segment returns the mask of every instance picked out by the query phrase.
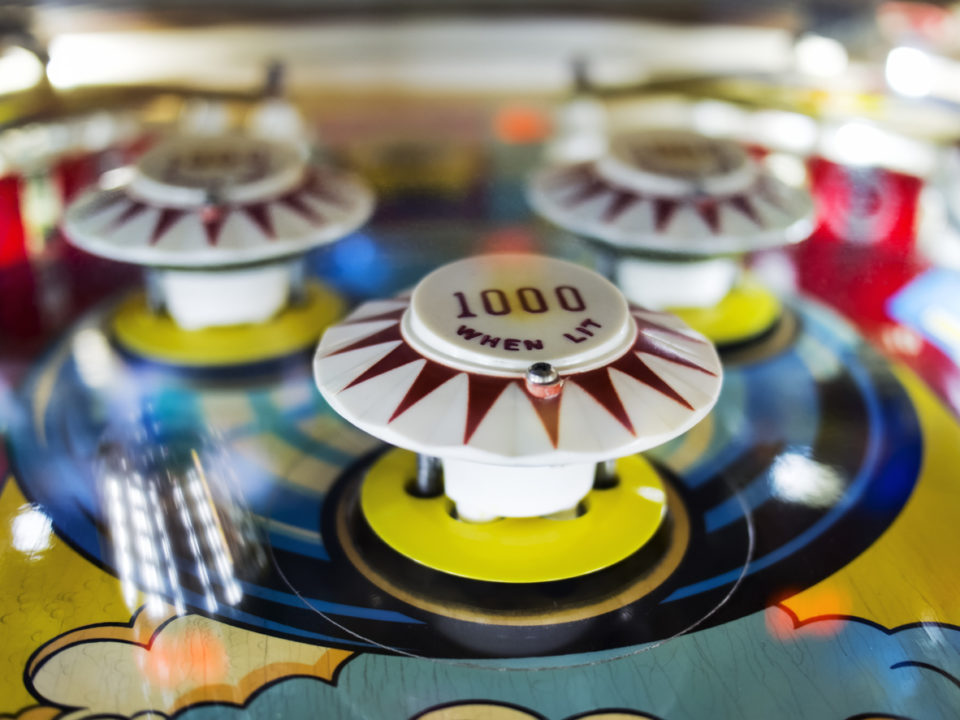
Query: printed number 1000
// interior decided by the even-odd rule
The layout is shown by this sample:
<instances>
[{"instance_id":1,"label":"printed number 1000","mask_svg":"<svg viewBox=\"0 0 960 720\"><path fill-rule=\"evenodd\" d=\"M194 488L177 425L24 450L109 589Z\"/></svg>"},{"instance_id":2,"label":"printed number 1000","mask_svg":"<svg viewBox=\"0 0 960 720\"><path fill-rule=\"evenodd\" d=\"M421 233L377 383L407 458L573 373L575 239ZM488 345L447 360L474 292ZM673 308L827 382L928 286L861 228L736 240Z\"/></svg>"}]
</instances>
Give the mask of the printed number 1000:
<instances>
[{"instance_id":1,"label":"printed number 1000","mask_svg":"<svg viewBox=\"0 0 960 720\"><path fill-rule=\"evenodd\" d=\"M514 292L516 301L522 311L533 314L544 313L550 311L550 304L540 289L533 287L521 287ZM480 292L479 299L486 315L499 316L510 314L514 309L506 292L499 289L487 289ZM580 312L586 309L586 305L578 289L572 286L564 285L554 288L554 294L561 309L570 312ZM472 311L464 292L453 292L459 303L460 313L456 318L469 318L478 316Z\"/></svg>"}]
</instances>

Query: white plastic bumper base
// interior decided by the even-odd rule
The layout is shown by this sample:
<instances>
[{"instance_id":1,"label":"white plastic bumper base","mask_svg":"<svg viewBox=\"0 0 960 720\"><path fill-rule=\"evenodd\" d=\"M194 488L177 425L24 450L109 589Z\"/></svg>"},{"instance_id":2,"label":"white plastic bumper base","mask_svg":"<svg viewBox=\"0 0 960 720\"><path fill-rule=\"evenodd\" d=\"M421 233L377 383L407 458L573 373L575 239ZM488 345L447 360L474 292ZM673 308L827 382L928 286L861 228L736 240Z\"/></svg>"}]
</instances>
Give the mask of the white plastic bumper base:
<instances>
[{"instance_id":1,"label":"white plastic bumper base","mask_svg":"<svg viewBox=\"0 0 960 720\"><path fill-rule=\"evenodd\" d=\"M483 522L502 517L537 517L575 508L578 502L588 494L592 487L596 470L596 463L577 464L561 466L505 466L446 459L443 461L445 494L455 503L458 516L466 521Z\"/></svg>"},{"instance_id":2,"label":"white plastic bumper base","mask_svg":"<svg viewBox=\"0 0 960 720\"><path fill-rule=\"evenodd\" d=\"M291 268L287 263L240 270L190 271L170 270L160 271L158 279L165 307L178 326L186 330L199 330L204 328L266 322L287 304L290 294Z\"/></svg>"},{"instance_id":3,"label":"white plastic bumper base","mask_svg":"<svg viewBox=\"0 0 960 720\"><path fill-rule=\"evenodd\" d=\"M712 307L721 301L732 289L737 279L740 267L736 259L716 258L700 261L675 262L628 258L617 261L615 272L615 282L629 300L649 309Z\"/></svg>"}]
</instances>

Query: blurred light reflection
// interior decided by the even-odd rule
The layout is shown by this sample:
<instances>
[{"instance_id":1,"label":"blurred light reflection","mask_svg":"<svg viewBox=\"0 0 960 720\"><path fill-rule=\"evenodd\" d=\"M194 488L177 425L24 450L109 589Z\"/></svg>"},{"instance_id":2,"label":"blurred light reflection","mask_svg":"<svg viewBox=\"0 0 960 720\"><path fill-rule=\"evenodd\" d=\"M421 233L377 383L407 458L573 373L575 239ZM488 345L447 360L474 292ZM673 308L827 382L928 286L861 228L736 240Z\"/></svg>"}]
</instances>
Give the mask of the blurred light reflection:
<instances>
[{"instance_id":1,"label":"blurred light reflection","mask_svg":"<svg viewBox=\"0 0 960 720\"><path fill-rule=\"evenodd\" d=\"M74 361L79 377L89 388L102 389L110 387L115 381L117 373L117 364L108 340L102 331L94 327L88 327L80 330L74 335L71 342Z\"/></svg>"},{"instance_id":2,"label":"blurred light reflection","mask_svg":"<svg viewBox=\"0 0 960 720\"><path fill-rule=\"evenodd\" d=\"M763 164L772 174L785 183L794 187L802 187L809 184L809 175L807 167L803 159L795 155L777 152L772 152L763 159Z\"/></svg>"},{"instance_id":3,"label":"blurred light reflection","mask_svg":"<svg viewBox=\"0 0 960 720\"><path fill-rule=\"evenodd\" d=\"M886 325L880 332L880 341L884 349L894 354L913 357L919 355L923 348L923 338L916 331L901 325Z\"/></svg>"},{"instance_id":4,"label":"blurred light reflection","mask_svg":"<svg viewBox=\"0 0 960 720\"><path fill-rule=\"evenodd\" d=\"M890 51L887 57L885 67L885 75L887 83L895 92L908 97L920 98L926 96L933 90L936 79L936 69L934 61L931 56L919 49L910 47L897 47Z\"/></svg>"},{"instance_id":5,"label":"blurred light reflection","mask_svg":"<svg viewBox=\"0 0 960 720\"><path fill-rule=\"evenodd\" d=\"M899 134L863 120L849 120L836 125L827 126L821 135L818 151L824 157L840 164L864 167L879 167L922 177L926 177L932 172L938 161L938 151L931 143Z\"/></svg>"},{"instance_id":6,"label":"blurred light reflection","mask_svg":"<svg viewBox=\"0 0 960 720\"><path fill-rule=\"evenodd\" d=\"M36 55L23 47L9 46L0 53L0 94L6 94L30 89L39 84L44 74L44 65Z\"/></svg>"},{"instance_id":7,"label":"blurred light reflection","mask_svg":"<svg viewBox=\"0 0 960 720\"><path fill-rule=\"evenodd\" d=\"M167 642L153 647L149 652L137 654L138 663L150 686L164 690L177 690L188 684L195 683L200 679L207 684L222 683L230 671L230 659L221 636L205 628L193 627L183 631L172 638L166 637Z\"/></svg>"},{"instance_id":8,"label":"blurred light reflection","mask_svg":"<svg viewBox=\"0 0 960 720\"><path fill-rule=\"evenodd\" d=\"M560 107L554 120L554 133L547 145L546 154L549 161L559 163L569 163L586 161L602 155L607 148L607 115L603 104L595 98L585 96L573 99Z\"/></svg>"},{"instance_id":9,"label":"blurred light reflection","mask_svg":"<svg viewBox=\"0 0 960 720\"><path fill-rule=\"evenodd\" d=\"M34 556L50 548L52 536L52 526L50 518L43 512L33 505L24 505L13 519L12 524L12 543L15 549L27 555Z\"/></svg>"},{"instance_id":10,"label":"blurred light reflection","mask_svg":"<svg viewBox=\"0 0 960 720\"><path fill-rule=\"evenodd\" d=\"M780 455L775 461L771 469L772 491L779 499L812 507L830 507L838 501L843 493L845 482L838 472L833 468L815 461L802 454L787 452Z\"/></svg>"},{"instance_id":11,"label":"blurred light reflection","mask_svg":"<svg viewBox=\"0 0 960 720\"><path fill-rule=\"evenodd\" d=\"M349 292L372 293L382 288L389 275L389 263L385 261L374 238L362 233L355 233L331 245L322 258L329 261L331 277L338 285Z\"/></svg>"},{"instance_id":12,"label":"blurred light reflection","mask_svg":"<svg viewBox=\"0 0 960 720\"><path fill-rule=\"evenodd\" d=\"M266 565L266 556L255 523L241 496L227 456L219 444L203 432L194 432L155 418L106 432L99 451L99 479L109 530L110 547L127 605L133 610L143 603L150 617L161 617L171 611L182 615L191 604L213 613L222 605L234 606L244 599L239 574L249 578L260 574Z\"/></svg>"},{"instance_id":13,"label":"blurred light reflection","mask_svg":"<svg viewBox=\"0 0 960 720\"><path fill-rule=\"evenodd\" d=\"M797 42L794 48L794 52L797 69L800 73L820 78L826 78L840 76L847 70L849 60L847 52L843 45L835 39L815 34L808 34L801 37Z\"/></svg>"}]
</instances>

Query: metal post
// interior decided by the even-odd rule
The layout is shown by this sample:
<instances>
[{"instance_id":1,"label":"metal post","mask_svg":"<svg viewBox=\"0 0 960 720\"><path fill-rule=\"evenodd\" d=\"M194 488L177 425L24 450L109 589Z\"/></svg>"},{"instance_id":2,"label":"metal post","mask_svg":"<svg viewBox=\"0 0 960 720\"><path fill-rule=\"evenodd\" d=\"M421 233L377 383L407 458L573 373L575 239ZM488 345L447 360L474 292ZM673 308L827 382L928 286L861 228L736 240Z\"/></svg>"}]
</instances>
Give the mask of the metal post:
<instances>
[{"instance_id":1,"label":"metal post","mask_svg":"<svg viewBox=\"0 0 960 720\"><path fill-rule=\"evenodd\" d=\"M439 496L443 491L443 484L442 465L440 459L436 457L418 454L417 459L417 476L411 492L416 496L425 498Z\"/></svg>"},{"instance_id":2,"label":"metal post","mask_svg":"<svg viewBox=\"0 0 960 720\"><path fill-rule=\"evenodd\" d=\"M601 462L597 464L594 485L594 489L608 489L616 486L619 482L616 470L616 459Z\"/></svg>"}]
</instances>

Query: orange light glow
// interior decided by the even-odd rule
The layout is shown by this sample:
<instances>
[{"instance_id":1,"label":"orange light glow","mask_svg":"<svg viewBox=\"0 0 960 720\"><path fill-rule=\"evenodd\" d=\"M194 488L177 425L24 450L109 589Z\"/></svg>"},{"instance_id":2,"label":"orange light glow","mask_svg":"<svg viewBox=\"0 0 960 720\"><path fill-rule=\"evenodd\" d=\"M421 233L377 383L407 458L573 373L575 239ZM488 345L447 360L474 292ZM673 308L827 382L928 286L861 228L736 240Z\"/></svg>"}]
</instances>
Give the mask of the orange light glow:
<instances>
[{"instance_id":1,"label":"orange light glow","mask_svg":"<svg viewBox=\"0 0 960 720\"><path fill-rule=\"evenodd\" d=\"M181 635L167 639L162 639L142 656L141 669L145 676L152 685L167 688L181 687L186 684L214 684L222 682L226 678L229 662L227 655L220 637L208 630L188 629Z\"/></svg>"},{"instance_id":2,"label":"orange light glow","mask_svg":"<svg viewBox=\"0 0 960 720\"><path fill-rule=\"evenodd\" d=\"M767 631L770 636L781 643L787 642L794 639L796 635L795 622L793 616L782 607L777 604L766 609L764 617Z\"/></svg>"},{"instance_id":3,"label":"orange light glow","mask_svg":"<svg viewBox=\"0 0 960 720\"><path fill-rule=\"evenodd\" d=\"M510 253L535 253L538 248L537 240L531 232L522 226L507 226L486 234L480 238L475 251L479 254L483 254L503 252Z\"/></svg>"},{"instance_id":4,"label":"orange light glow","mask_svg":"<svg viewBox=\"0 0 960 720\"><path fill-rule=\"evenodd\" d=\"M539 142L545 138L550 132L550 124L549 119L544 111L527 106L505 106L496 113L494 120L494 126L496 135L502 142L514 144L523 144Z\"/></svg>"},{"instance_id":5,"label":"orange light glow","mask_svg":"<svg viewBox=\"0 0 960 720\"><path fill-rule=\"evenodd\" d=\"M832 637L841 633L851 610L851 603L848 593L844 588L826 583L822 583L797 594L785 592L767 609L765 617L768 633L778 641L784 642L803 637Z\"/></svg>"}]
</instances>

